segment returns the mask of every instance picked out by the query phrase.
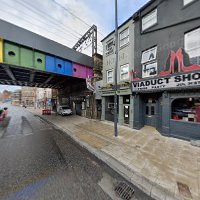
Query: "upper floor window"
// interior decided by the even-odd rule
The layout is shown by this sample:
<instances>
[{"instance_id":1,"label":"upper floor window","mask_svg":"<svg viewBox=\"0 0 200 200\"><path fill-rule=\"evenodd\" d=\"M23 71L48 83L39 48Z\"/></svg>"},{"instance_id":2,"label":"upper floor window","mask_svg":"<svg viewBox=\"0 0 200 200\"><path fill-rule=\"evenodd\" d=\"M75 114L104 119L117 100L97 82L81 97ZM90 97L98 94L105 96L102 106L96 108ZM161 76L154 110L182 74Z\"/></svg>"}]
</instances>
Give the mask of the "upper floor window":
<instances>
[{"instance_id":1,"label":"upper floor window","mask_svg":"<svg viewBox=\"0 0 200 200\"><path fill-rule=\"evenodd\" d=\"M114 40L113 39L109 40L106 44L106 55L109 55L114 52Z\"/></svg>"},{"instance_id":2,"label":"upper floor window","mask_svg":"<svg viewBox=\"0 0 200 200\"><path fill-rule=\"evenodd\" d=\"M200 28L196 29L185 34L185 49L187 53L188 53L190 58L190 62L193 64L199 64L200 66Z\"/></svg>"},{"instance_id":3,"label":"upper floor window","mask_svg":"<svg viewBox=\"0 0 200 200\"><path fill-rule=\"evenodd\" d=\"M107 83L113 83L113 70L107 70Z\"/></svg>"},{"instance_id":4,"label":"upper floor window","mask_svg":"<svg viewBox=\"0 0 200 200\"><path fill-rule=\"evenodd\" d=\"M129 64L124 64L126 65L122 65L120 68L120 80L125 80L129 79Z\"/></svg>"},{"instance_id":5,"label":"upper floor window","mask_svg":"<svg viewBox=\"0 0 200 200\"><path fill-rule=\"evenodd\" d=\"M141 60L142 66L142 77L144 78L153 76L157 75L157 46L152 48L148 50L147 50L142 53L142 62Z\"/></svg>"},{"instance_id":6,"label":"upper floor window","mask_svg":"<svg viewBox=\"0 0 200 200\"><path fill-rule=\"evenodd\" d=\"M120 42L120 47L121 47L128 43L129 41L129 28L127 28L121 32L119 36Z\"/></svg>"},{"instance_id":7,"label":"upper floor window","mask_svg":"<svg viewBox=\"0 0 200 200\"><path fill-rule=\"evenodd\" d=\"M189 4L190 3L194 1L195 0L183 0L184 6Z\"/></svg>"},{"instance_id":8,"label":"upper floor window","mask_svg":"<svg viewBox=\"0 0 200 200\"><path fill-rule=\"evenodd\" d=\"M154 10L148 14L143 17L142 20L142 31L143 31L149 28L157 23L157 9Z\"/></svg>"}]
</instances>

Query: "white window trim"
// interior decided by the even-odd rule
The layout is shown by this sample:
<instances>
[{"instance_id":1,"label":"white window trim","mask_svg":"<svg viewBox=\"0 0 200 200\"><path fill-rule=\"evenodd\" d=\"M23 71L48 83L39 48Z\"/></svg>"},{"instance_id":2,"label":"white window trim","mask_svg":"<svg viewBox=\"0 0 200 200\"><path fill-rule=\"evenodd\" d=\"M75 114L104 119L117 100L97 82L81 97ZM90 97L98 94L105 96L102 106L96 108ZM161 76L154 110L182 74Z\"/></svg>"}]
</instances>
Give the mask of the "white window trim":
<instances>
[{"instance_id":1,"label":"white window trim","mask_svg":"<svg viewBox=\"0 0 200 200\"><path fill-rule=\"evenodd\" d=\"M197 28L189 32L185 33L184 38L184 46L185 50L188 54L190 58L190 59L195 58L200 58L200 38L198 36L200 32L200 27Z\"/></svg>"},{"instance_id":2,"label":"white window trim","mask_svg":"<svg viewBox=\"0 0 200 200\"><path fill-rule=\"evenodd\" d=\"M142 31L144 31L148 29L156 24L157 24L158 20L158 13L157 15L158 11L157 13L157 8L153 10L149 13L142 17ZM152 24L144 28L144 24L143 23L145 19L149 16L151 16L155 11L156 13L156 21Z\"/></svg>"},{"instance_id":3,"label":"white window trim","mask_svg":"<svg viewBox=\"0 0 200 200\"><path fill-rule=\"evenodd\" d=\"M194 2L196 0L183 0L183 5L185 6L190 4Z\"/></svg>"},{"instance_id":4,"label":"white window trim","mask_svg":"<svg viewBox=\"0 0 200 200\"><path fill-rule=\"evenodd\" d=\"M156 68L156 74L152 75L147 75L149 76L144 75L144 68L147 64L148 65L155 63L157 67L157 46L155 46L142 52L142 60L143 58L143 54L147 53L148 52L153 52L150 50L155 50L155 58L153 59L149 59L146 61L141 60L142 70L142 78L146 78L150 77L157 76L158 71L157 73L158 68Z\"/></svg>"},{"instance_id":5,"label":"white window trim","mask_svg":"<svg viewBox=\"0 0 200 200\"><path fill-rule=\"evenodd\" d=\"M120 68L120 80L124 80L122 81L126 80L129 80L129 64L127 63L128 64L121 65ZM128 77L124 79L122 77L122 70L121 72L122 67L126 67L124 66L128 66Z\"/></svg>"},{"instance_id":6,"label":"white window trim","mask_svg":"<svg viewBox=\"0 0 200 200\"><path fill-rule=\"evenodd\" d=\"M107 81L107 83L113 83L113 69L109 70L107 70L106 73L107 77L106 75ZM112 72L112 76L108 76L109 71L110 72ZM110 78L112 78L112 81L107 80Z\"/></svg>"},{"instance_id":7,"label":"white window trim","mask_svg":"<svg viewBox=\"0 0 200 200\"><path fill-rule=\"evenodd\" d=\"M129 43L129 27L126 28L122 31L120 32L119 37L120 40L119 41L120 47L122 47ZM122 38L121 39L122 34L126 31L128 31L128 35L126 37ZM125 40L127 37L128 40L125 44L121 45L121 41Z\"/></svg>"},{"instance_id":8,"label":"white window trim","mask_svg":"<svg viewBox=\"0 0 200 200\"><path fill-rule=\"evenodd\" d=\"M106 49L106 55L110 55L110 54L114 53L114 40L113 38L111 39L106 42L106 47L105 45ZM111 44L109 43L113 43L113 45L111 47L110 46L108 50L108 44Z\"/></svg>"}]
</instances>

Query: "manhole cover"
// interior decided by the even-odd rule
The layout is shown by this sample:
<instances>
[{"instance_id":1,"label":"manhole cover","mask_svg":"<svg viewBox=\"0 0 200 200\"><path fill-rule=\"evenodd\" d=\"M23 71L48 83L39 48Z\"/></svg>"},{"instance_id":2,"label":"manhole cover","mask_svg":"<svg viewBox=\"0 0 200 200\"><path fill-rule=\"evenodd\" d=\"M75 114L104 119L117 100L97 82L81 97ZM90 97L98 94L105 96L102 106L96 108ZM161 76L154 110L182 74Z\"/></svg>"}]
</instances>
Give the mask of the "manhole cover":
<instances>
[{"instance_id":1,"label":"manhole cover","mask_svg":"<svg viewBox=\"0 0 200 200\"><path fill-rule=\"evenodd\" d=\"M125 200L130 200L132 197L134 193L134 189L128 185L128 184L124 182L120 182L115 188L115 191L119 197Z\"/></svg>"}]
</instances>

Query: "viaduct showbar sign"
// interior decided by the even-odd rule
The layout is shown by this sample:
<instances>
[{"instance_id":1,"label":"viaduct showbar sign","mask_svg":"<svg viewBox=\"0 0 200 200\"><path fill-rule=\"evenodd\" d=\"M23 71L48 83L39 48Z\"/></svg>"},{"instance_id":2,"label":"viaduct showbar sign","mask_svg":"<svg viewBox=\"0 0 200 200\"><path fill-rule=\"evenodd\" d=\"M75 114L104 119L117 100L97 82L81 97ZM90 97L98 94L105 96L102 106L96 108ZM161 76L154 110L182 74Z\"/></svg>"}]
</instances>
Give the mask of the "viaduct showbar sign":
<instances>
[{"instance_id":1,"label":"viaduct showbar sign","mask_svg":"<svg viewBox=\"0 0 200 200\"><path fill-rule=\"evenodd\" d=\"M200 86L200 71L196 72L193 72L185 74L172 75L169 77L161 77L154 79L145 80L137 81L133 81L132 84L132 92L146 91L151 90L164 90L172 88L184 88L189 87Z\"/></svg>"}]
</instances>

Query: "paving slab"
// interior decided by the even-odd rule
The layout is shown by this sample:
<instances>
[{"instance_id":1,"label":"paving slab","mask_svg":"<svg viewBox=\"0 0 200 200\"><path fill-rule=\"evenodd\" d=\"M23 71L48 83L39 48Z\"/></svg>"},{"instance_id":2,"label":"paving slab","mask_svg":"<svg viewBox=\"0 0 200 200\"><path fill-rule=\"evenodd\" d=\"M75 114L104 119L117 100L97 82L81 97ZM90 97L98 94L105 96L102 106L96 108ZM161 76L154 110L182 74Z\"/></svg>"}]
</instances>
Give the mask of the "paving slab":
<instances>
[{"instance_id":1,"label":"paving slab","mask_svg":"<svg viewBox=\"0 0 200 200\"><path fill-rule=\"evenodd\" d=\"M45 116L41 116L41 111L37 110L30 110L32 112L53 124L64 131L69 135L77 142L106 163L129 181L157 200L179 200L177 199L186 200L200 200L200 148L196 146L192 146L189 142L173 138L165 137L161 135L153 127L145 127L138 131L124 126L119 126L119 137L114 137L114 130L113 123L105 121L101 121L89 119L78 116L74 116L62 117L57 115Z\"/></svg>"}]
</instances>

